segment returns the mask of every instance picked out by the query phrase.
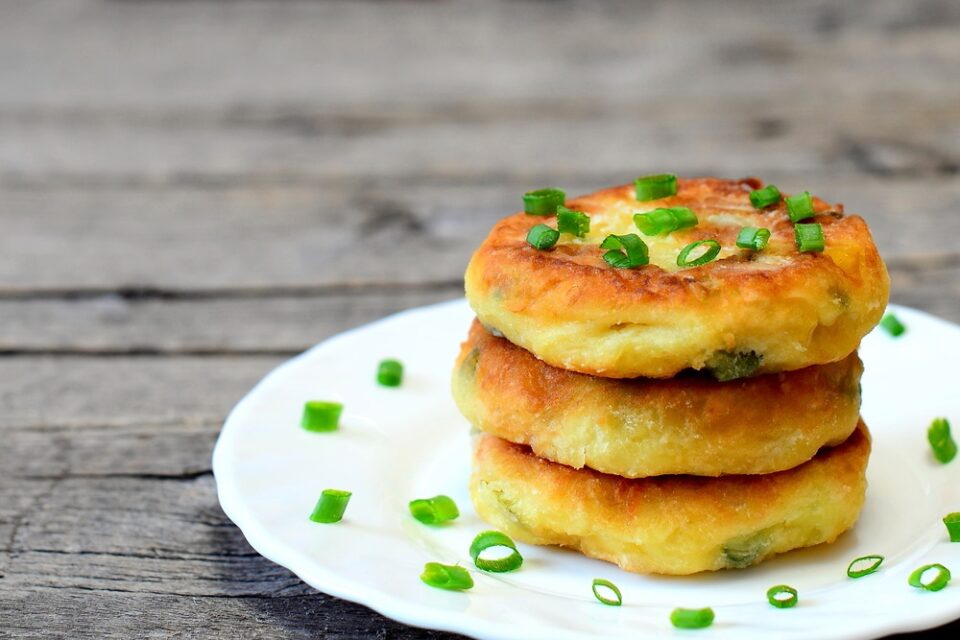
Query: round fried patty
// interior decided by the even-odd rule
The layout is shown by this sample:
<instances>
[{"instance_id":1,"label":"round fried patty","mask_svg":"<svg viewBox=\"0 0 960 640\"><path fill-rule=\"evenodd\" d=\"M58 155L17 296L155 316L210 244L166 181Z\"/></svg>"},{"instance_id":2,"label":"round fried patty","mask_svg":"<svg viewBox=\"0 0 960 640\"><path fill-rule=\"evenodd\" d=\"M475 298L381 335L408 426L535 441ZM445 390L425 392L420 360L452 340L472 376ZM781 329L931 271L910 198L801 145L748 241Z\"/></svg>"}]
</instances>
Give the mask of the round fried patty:
<instances>
[{"instance_id":1,"label":"round fried patty","mask_svg":"<svg viewBox=\"0 0 960 640\"><path fill-rule=\"evenodd\" d=\"M679 179L677 195L649 202L636 202L633 185L618 186L568 201L566 206L589 214L591 228L585 239L563 234L554 249L537 251L524 240L530 228L543 222L555 227L557 219L517 213L499 222L474 254L465 275L467 298L481 322L553 366L606 377L671 377L685 369L707 369L723 380L758 373L786 371L840 360L857 349L860 339L879 321L888 300L889 278L865 222L858 216L844 216L842 207L814 198L815 217L804 222L822 224L826 249L821 253L800 253L795 245L794 230L783 202L762 211L752 207L748 192L763 185L759 180ZM633 213L674 206L690 207L699 217L698 225L663 236L642 236L633 222ZM636 233L649 245L650 265L618 270L604 262L599 245L607 235ZM683 246L700 239L716 239L723 247L717 259L700 267L677 267L676 259ZM744 226L768 228L772 234L767 248L757 252L736 248L735 240Z\"/></svg>"},{"instance_id":2,"label":"round fried patty","mask_svg":"<svg viewBox=\"0 0 960 640\"><path fill-rule=\"evenodd\" d=\"M463 415L478 429L519 444L529 445L537 455L575 468L587 467L625 477L642 477L666 474L720 475L729 474L762 474L792 468L812 458L821 447L842 443L857 426L860 402L859 382L863 365L855 353L836 363L720 383L704 375L691 375L665 380L600 378L553 368L505 339L494 337L476 321L462 346L453 375L453 396Z\"/></svg>"},{"instance_id":3,"label":"round fried patty","mask_svg":"<svg viewBox=\"0 0 960 640\"><path fill-rule=\"evenodd\" d=\"M765 475L706 478L690 476L627 479L586 469L577 470L536 457L528 448L482 433L475 444L470 490L478 514L490 524L523 543L566 546L633 572L683 575L704 571L751 566L777 553L832 541L856 522L864 500L870 440L863 423L842 445L821 451L815 458L794 469Z\"/></svg>"}]
</instances>

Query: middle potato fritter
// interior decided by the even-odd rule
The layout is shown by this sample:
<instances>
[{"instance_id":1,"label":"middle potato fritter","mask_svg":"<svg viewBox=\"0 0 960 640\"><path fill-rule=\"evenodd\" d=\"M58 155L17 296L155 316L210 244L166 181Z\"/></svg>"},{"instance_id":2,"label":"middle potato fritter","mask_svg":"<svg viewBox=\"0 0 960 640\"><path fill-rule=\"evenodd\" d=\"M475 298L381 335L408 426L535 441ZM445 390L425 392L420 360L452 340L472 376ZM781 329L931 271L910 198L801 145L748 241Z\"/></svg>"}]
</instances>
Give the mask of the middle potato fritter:
<instances>
[{"instance_id":1,"label":"middle potato fritter","mask_svg":"<svg viewBox=\"0 0 960 640\"><path fill-rule=\"evenodd\" d=\"M839 362L722 383L702 376L690 375L667 380L601 378L554 368L503 338L494 337L475 320L458 358L453 377L453 396L463 414L476 428L512 442L527 445L539 456L575 468L588 467L606 473L632 478L669 474L716 476L728 474L764 474L792 468L810 460L822 447L843 443L857 426L860 401L859 381L864 367L855 352Z\"/></svg>"}]
</instances>

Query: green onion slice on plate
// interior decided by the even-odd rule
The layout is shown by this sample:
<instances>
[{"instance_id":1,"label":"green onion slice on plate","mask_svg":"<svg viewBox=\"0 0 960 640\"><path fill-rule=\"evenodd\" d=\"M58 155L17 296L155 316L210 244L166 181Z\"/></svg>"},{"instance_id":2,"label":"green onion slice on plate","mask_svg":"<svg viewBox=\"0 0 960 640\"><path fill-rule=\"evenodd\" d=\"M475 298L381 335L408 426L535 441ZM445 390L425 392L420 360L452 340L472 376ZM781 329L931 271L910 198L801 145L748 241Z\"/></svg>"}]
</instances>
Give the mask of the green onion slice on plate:
<instances>
[{"instance_id":1,"label":"green onion slice on plate","mask_svg":"<svg viewBox=\"0 0 960 640\"><path fill-rule=\"evenodd\" d=\"M421 499L415 499L409 503L409 509L412 516L421 523L431 525L441 524L457 518L460 514L457 506L453 499L445 495L438 495L431 498Z\"/></svg>"},{"instance_id":2,"label":"green onion slice on plate","mask_svg":"<svg viewBox=\"0 0 960 640\"><path fill-rule=\"evenodd\" d=\"M307 431L316 432L326 432L338 430L339 425L339 421L343 408L341 403L326 401L312 400L305 403L301 419L301 427Z\"/></svg>"},{"instance_id":3,"label":"green onion slice on plate","mask_svg":"<svg viewBox=\"0 0 960 640\"><path fill-rule=\"evenodd\" d=\"M510 537L498 531L486 531L477 535L470 546L469 552L477 568L485 571L499 573L514 571L522 566L523 560L514 543ZM493 549L509 550L509 555L497 558L481 557L484 552Z\"/></svg>"},{"instance_id":4,"label":"green onion slice on plate","mask_svg":"<svg viewBox=\"0 0 960 640\"><path fill-rule=\"evenodd\" d=\"M960 542L960 512L955 512L949 514L943 518L943 522L947 530L951 542Z\"/></svg>"},{"instance_id":5,"label":"green onion slice on plate","mask_svg":"<svg viewBox=\"0 0 960 640\"><path fill-rule=\"evenodd\" d=\"M767 597L770 604L778 608L792 608L798 603L798 594L797 590L787 585L778 585L770 588L767 592Z\"/></svg>"},{"instance_id":6,"label":"green onion slice on plate","mask_svg":"<svg viewBox=\"0 0 960 640\"><path fill-rule=\"evenodd\" d=\"M319 523L334 523L339 522L342 518L352 493L348 491L333 489L326 489L322 493L313 511L310 516L310 520Z\"/></svg>"},{"instance_id":7,"label":"green onion slice on plate","mask_svg":"<svg viewBox=\"0 0 960 640\"><path fill-rule=\"evenodd\" d=\"M380 385L390 387L397 387L402 383L403 373L403 366L400 361L393 359L385 359L379 363L377 373L377 381Z\"/></svg>"},{"instance_id":8,"label":"green onion slice on plate","mask_svg":"<svg viewBox=\"0 0 960 640\"><path fill-rule=\"evenodd\" d=\"M714 611L710 608L695 609L675 608L669 617L674 627L686 629L696 629L709 627L713 623L715 616Z\"/></svg>"},{"instance_id":9,"label":"green onion slice on plate","mask_svg":"<svg viewBox=\"0 0 960 640\"><path fill-rule=\"evenodd\" d=\"M597 600L606 605L611 606L622 606L622 594L616 585L606 579L595 578L592 583L592 591ZM604 592L609 592L613 597L605 594Z\"/></svg>"},{"instance_id":10,"label":"green onion slice on plate","mask_svg":"<svg viewBox=\"0 0 960 640\"><path fill-rule=\"evenodd\" d=\"M948 584L951 579L951 573L946 567L938 563L923 565L910 574L908 581L909 585L911 586L929 591L938 591L944 588ZM929 580L924 579L931 572L935 572L933 578Z\"/></svg>"},{"instance_id":11,"label":"green onion slice on plate","mask_svg":"<svg viewBox=\"0 0 960 640\"><path fill-rule=\"evenodd\" d=\"M877 571L884 560L884 556L878 555L868 555L854 559L849 565L847 569L847 575L851 578L860 578L873 573Z\"/></svg>"},{"instance_id":12,"label":"green onion slice on plate","mask_svg":"<svg viewBox=\"0 0 960 640\"><path fill-rule=\"evenodd\" d=\"M445 565L434 562L429 562L425 564L424 570L420 577L423 582L430 586L442 589L451 590L464 590L472 588L474 584L473 580L468 571L460 566L452 565Z\"/></svg>"},{"instance_id":13,"label":"green onion slice on plate","mask_svg":"<svg viewBox=\"0 0 960 640\"><path fill-rule=\"evenodd\" d=\"M946 418L941 417L933 420L928 430L928 441L933 451L934 455L938 461L945 464L953 460L957 453L957 446L951 435L950 424Z\"/></svg>"},{"instance_id":14,"label":"green onion slice on plate","mask_svg":"<svg viewBox=\"0 0 960 640\"><path fill-rule=\"evenodd\" d=\"M895 315L891 313L886 313L880 321L880 324L892 337L898 337L906 332L906 328Z\"/></svg>"}]
</instances>

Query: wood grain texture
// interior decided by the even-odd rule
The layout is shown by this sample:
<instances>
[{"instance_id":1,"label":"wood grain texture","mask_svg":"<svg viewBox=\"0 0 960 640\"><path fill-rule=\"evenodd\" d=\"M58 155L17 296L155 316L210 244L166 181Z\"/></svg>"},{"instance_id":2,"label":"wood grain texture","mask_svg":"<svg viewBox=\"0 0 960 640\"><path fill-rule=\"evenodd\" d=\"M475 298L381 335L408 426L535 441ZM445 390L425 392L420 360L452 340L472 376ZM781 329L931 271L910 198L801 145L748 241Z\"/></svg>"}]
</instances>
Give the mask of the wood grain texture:
<instances>
[{"instance_id":1,"label":"wood grain texture","mask_svg":"<svg viewBox=\"0 0 960 640\"><path fill-rule=\"evenodd\" d=\"M361 606L317 593L252 550L218 507L210 466L210 451L226 412L258 379L288 356L325 337L398 310L458 296L466 260L495 220L517 209L521 192L551 183L578 194L665 169L687 175L757 175L790 191L807 189L865 215L891 271L894 299L960 322L960 85L953 80L960 55L960 4L951 0L768 3L760 0L623 2L224 2L41 0L0 4L0 102L0 637L453 638L397 624Z\"/></svg>"}]
</instances>

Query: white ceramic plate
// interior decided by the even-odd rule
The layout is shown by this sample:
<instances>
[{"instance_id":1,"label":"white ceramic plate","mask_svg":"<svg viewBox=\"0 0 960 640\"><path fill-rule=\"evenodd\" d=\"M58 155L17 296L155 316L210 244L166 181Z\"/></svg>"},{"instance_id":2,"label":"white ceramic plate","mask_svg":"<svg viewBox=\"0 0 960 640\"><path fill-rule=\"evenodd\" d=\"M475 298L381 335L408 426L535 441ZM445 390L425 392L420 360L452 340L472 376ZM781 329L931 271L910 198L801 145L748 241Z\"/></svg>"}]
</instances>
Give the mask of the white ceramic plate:
<instances>
[{"instance_id":1,"label":"white ceramic plate","mask_svg":"<svg viewBox=\"0 0 960 640\"><path fill-rule=\"evenodd\" d=\"M960 432L960 391L956 369L960 359L960 327L908 308L891 308L909 328L898 340L879 330L864 338L860 355L865 362L863 415L874 436L867 501L858 525L832 545L789 553L751 569L680 578L638 576L569 551L520 545L525 565L515 573L495 575L474 571L475 587L467 592L448 592L428 587L418 579L425 562L438 561L473 568L467 549L474 535L487 527L474 513L466 490L470 455L469 428L449 397L449 376L460 341L465 337L472 315L464 301L457 301L408 311L330 339L275 369L233 408L212 456L221 506L259 553L291 570L319 590L366 605L401 622L486 638L562 639L659 637L679 634L668 622L672 608L712 606L717 616L713 627L696 633L703 638L866 638L939 625L960 617L960 544L950 544L941 517L960 508L960 458L945 466L934 461L925 437L932 418L946 415ZM461 518L447 526L432 528L419 524L406 513L408 500L442 494L452 495L462 510ZM346 405L338 433L308 433L298 426L303 403L309 399L338 400ZM344 521L334 525L315 524L307 518L322 489L343 488L354 492ZM939 561L954 571L954 582L938 593L908 587L907 576L916 566ZM381 388L374 380L376 365L387 356L404 362L407 373L402 388ZM875 552L887 556L880 572L856 581L845 577L850 559ZM590 582L596 577L610 579L622 589L624 606L608 608L593 599ZM800 590L800 603L795 609L779 610L766 603L766 589L784 582Z\"/></svg>"}]
</instances>

